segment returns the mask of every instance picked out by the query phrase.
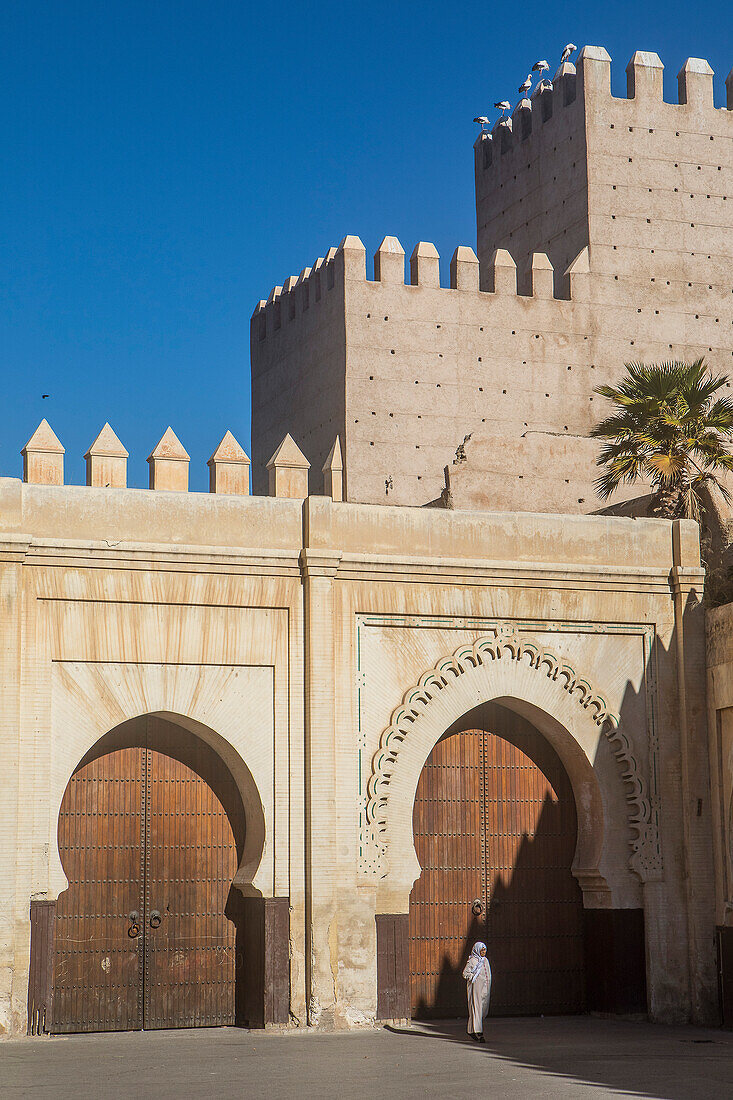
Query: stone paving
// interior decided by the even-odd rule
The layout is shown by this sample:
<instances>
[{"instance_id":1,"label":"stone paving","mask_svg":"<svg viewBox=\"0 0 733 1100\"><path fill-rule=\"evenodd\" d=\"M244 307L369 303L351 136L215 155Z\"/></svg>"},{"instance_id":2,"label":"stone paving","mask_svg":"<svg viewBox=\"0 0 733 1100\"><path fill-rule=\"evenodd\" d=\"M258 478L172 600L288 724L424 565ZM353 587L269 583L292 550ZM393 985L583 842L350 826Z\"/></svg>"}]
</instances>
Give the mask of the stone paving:
<instances>
[{"instance_id":1,"label":"stone paving","mask_svg":"<svg viewBox=\"0 0 733 1100\"><path fill-rule=\"evenodd\" d=\"M255 1098L308 1100L312 1098L360 1098L462 1097L530 1098L631 1096L678 1100L701 1097L710 1100L733 1096L733 1032L664 1026L575 1016L571 1018L491 1019L486 1029L486 1046L469 1043L458 1022L333 1034L311 1032L257 1033L228 1029L131 1033L16 1040L0 1045L0 1095L6 1100L30 1097L166 1100L174 1098Z\"/></svg>"}]
</instances>

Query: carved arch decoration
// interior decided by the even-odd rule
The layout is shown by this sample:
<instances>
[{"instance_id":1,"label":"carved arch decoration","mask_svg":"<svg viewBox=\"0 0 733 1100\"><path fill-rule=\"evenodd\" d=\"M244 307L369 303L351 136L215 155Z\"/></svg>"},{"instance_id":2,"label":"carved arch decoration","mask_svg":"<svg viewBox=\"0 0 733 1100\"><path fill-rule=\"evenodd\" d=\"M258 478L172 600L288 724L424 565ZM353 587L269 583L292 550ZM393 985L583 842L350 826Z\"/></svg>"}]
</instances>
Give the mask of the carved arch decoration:
<instances>
[{"instance_id":1,"label":"carved arch decoration","mask_svg":"<svg viewBox=\"0 0 733 1100\"><path fill-rule=\"evenodd\" d=\"M406 692L401 703L392 713L390 724L382 733L378 748L372 759L371 773L368 780L365 819L381 865L387 861L390 838L390 800L402 750L431 708L440 707L444 696L459 681L500 662L504 667L513 662L517 672L528 670L547 681L558 693L558 702L571 700L607 740L620 766L628 812L630 854L629 865L642 882L661 877L661 857L657 823L640 763L616 713L611 710L606 699L590 682L553 651L530 639L521 638L513 624L497 624L496 635L479 637L472 645L463 645L451 655L443 658ZM547 682L541 690L547 695Z\"/></svg>"}]
</instances>

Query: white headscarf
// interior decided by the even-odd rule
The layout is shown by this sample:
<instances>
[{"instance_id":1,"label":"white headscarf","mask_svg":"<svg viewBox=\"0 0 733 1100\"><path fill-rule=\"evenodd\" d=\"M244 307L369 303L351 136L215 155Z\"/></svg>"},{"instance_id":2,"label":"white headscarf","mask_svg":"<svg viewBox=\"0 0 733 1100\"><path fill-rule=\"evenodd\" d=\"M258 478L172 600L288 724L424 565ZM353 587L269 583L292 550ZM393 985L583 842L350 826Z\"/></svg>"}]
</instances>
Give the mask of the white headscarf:
<instances>
[{"instance_id":1,"label":"white headscarf","mask_svg":"<svg viewBox=\"0 0 733 1100\"><path fill-rule=\"evenodd\" d=\"M464 977L472 983L475 979L485 956L486 950L486 946L482 941L477 941L474 945L471 952L464 971ZM484 955L480 954L483 948Z\"/></svg>"}]
</instances>

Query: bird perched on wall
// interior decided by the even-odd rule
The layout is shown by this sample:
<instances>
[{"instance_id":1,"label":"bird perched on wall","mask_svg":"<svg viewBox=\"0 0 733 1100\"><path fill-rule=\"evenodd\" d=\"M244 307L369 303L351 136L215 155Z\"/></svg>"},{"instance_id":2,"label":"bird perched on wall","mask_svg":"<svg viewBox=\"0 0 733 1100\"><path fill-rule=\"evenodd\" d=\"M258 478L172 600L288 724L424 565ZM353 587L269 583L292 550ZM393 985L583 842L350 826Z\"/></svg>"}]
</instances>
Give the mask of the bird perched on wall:
<instances>
[{"instance_id":1,"label":"bird perched on wall","mask_svg":"<svg viewBox=\"0 0 733 1100\"><path fill-rule=\"evenodd\" d=\"M494 103L494 107L502 111L504 115L511 109L511 104L507 101L501 101Z\"/></svg>"},{"instance_id":2,"label":"bird perched on wall","mask_svg":"<svg viewBox=\"0 0 733 1100\"><path fill-rule=\"evenodd\" d=\"M489 119L484 116L478 116L473 119L474 123L479 124L483 131L489 123Z\"/></svg>"},{"instance_id":3,"label":"bird perched on wall","mask_svg":"<svg viewBox=\"0 0 733 1100\"><path fill-rule=\"evenodd\" d=\"M538 60L532 67L533 72L541 73L546 71L550 68L547 60Z\"/></svg>"},{"instance_id":4,"label":"bird perched on wall","mask_svg":"<svg viewBox=\"0 0 733 1100\"><path fill-rule=\"evenodd\" d=\"M520 94L525 95L529 92L532 86L532 74L530 73L525 80L523 84L519 86L518 90Z\"/></svg>"},{"instance_id":5,"label":"bird perched on wall","mask_svg":"<svg viewBox=\"0 0 733 1100\"><path fill-rule=\"evenodd\" d=\"M570 56L576 51L577 47L573 43L568 43L565 47L562 53L561 58L561 64L569 60Z\"/></svg>"}]
</instances>

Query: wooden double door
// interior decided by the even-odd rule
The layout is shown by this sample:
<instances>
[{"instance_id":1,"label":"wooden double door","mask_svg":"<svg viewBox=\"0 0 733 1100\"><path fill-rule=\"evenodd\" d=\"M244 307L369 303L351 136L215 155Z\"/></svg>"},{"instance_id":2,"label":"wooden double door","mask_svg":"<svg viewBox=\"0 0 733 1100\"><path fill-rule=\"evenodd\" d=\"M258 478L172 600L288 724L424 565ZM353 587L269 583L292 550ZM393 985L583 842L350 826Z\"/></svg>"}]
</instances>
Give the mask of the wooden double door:
<instances>
[{"instance_id":1,"label":"wooden double door","mask_svg":"<svg viewBox=\"0 0 733 1100\"><path fill-rule=\"evenodd\" d=\"M577 833L576 809L571 784L554 750L530 722L496 704L481 707L474 716L482 728L448 733L433 749L418 782L413 819L415 844L422 871L411 893L409 922L411 1000L414 1017L447 1018L466 1015L466 986L461 974L473 942L485 941L492 971L491 1015L578 1013L585 1009L584 917L581 892L571 873Z\"/></svg>"},{"instance_id":2,"label":"wooden double door","mask_svg":"<svg viewBox=\"0 0 733 1100\"><path fill-rule=\"evenodd\" d=\"M237 945L242 901L232 883L244 838L244 819L239 791L213 750L189 732L159 718L146 717L114 730L80 765L66 788L59 820L59 850L70 888L59 896L56 911L52 1031L65 1032L167 1028L235 1024L241 953Z\"/></svg>"}]
</instances>

